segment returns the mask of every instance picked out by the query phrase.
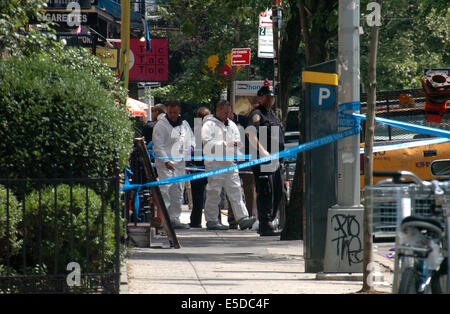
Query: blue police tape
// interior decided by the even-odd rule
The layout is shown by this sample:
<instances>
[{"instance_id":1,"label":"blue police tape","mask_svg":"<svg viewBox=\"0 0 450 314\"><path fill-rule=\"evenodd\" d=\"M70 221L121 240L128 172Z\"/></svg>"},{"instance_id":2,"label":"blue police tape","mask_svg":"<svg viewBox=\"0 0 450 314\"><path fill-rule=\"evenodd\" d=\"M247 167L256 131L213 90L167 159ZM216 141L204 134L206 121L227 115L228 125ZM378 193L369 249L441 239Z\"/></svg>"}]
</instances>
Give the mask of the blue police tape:
<instances>
[{"instance_id":1,"label":"blue police tape","mask_svg":"<svg viewBox=\"0 0 450 314\"><path fill-rule=\"evenodd\" d=\"M149 182L144 184L131 184L129 181L127 176L125 174L125 183L122 188L121 191L137 190L136 196L142 188L163 185L186 182L200 179L224 173L245 168L272 161L273 160L295 155L301 152L313 149L321 146L326 145L347 137L355 135L360 133L360 127L356 125L356 127L335 133L291 148L286 149L282 151L262 158L249 161L228 167L206 171L199 173L189 174L168 178L158 181ZM135 197L134 205L137 210L139 207L139 198L140 197Z\"/></svg>"},{"instance_id":2,"label":"blue police tape","mask_svg":"<svg viewBox=\"0 0 450 314\"><path fill-rule=\"evenodd\" d=\"M378 146L373 147L373 152L379 152L395 150L408 148L412 148L422 146L438 144L448 142L450 141L450 139L446 138L436 138L434 139L426 140L411 142L397 144ZM363 147L361 148L360 149L360 153L364 155L364 147Z\"/></svg>"},{"instance_id":3,"label":"blue police tape","mask_svg":"<svg viewBox=\"0 0 450 314\"><path fill-rule=\"evenodd\" d=\"M360 109L360 102L349 102L347 103L343 103L338 105L338 113L344 113L344 111L359 111Z\"/></svg>"},{"instance_id":4,"label":"blue police tape","mask_svg":"<svg viewBox=\"0 0 450 314\"><path fill-rule=\"evenodd\" d=\"M139 205L140 207L139 200L139 193L141 188L139 187L138 186L136 193L134 203L134 207L136 212L136 216L139 221L141 221L141 219L139 217ZM128 174L133 175L132 169L126 168L124 172L125 182L129 182Z\"/></svg>"},{"instance_id":5,"label":"blue police tape","mask_svg":"<svg viewBox=\"0 0 450 314\"><path fill-rule=\"evenodd\" d=\"M345 113L345 111L358 111L359 113L360 107L360 102L350 102L346 103L343 103L338 105L338 118L337 127L341 128L350 127L355 127L360 122L351 115L352 114Z\"/></svg>"},{"instance_id":6,"label":"blue police tape","mask_svg":"<svg viewBox=\"0 0 450 314\"><path fill-rule=\"evenodd\" d=\"M388 125L399 128L418 133L439 137L450 139L450 131L415 124L383 118L375 118L376 122ZM351 115L358 120L365 120L367 116L353 113Z\"/></svg>"},{"instance_id":7,"label":"blue police tape","mask_svg":"<svg viewBox=\"0 0 450 314\"><path fill-rule=\"evenodd\" d=\"M249 161L239 164L219 169L211 170L200 173L188 174L143 184L131 184L125 172L125 183L121 190L124 191L133 190L137 190L136 196L142 188L176 183L180 183L204 178L264 163L277 159L293 156L301 152L313 149L336 141L347 137L355 135L360 133L360 126L357 122L352 128L336 133L305 143L295 147L286 149L281 152L258 159ZM436 139L432 143L439 143L448 141L450 138L450 131L398 121L382 118L375 118L376 122L400 128L414 132L440 137L444 137L446 139ZM353 113L349 114L343 113L343 111L356 109L359 103L353 102L340 105L340 112L342 117L351 118L358 122L366 119L365 115ZM139 206L139 197L135 197L134 207L138 210ZM397 144L395 149L406 147L407 144ZM382 147L378 147L377 151L387 150L386 147L395 145L390 145ZM431 143L428 140L423 142ZM429 144L421 144L424 145L431 145Z\"/></svg>"},{"instance_id":8,"label":"blue police tape","mask_svg":"<svg viewBox=\"0 0 450 314\"><path fill-rule=\"evenodd\" d=\"M156 159L165 160L176 160L195 161L214 160L218 161L231 160L238 160L236 161L245 160L250 160L252 157L252 155L236 155L234 156L200 156L172 157L156 157Z\"/></svg>"},{"instance_id":9,"label":"blue police tape","mask_svg":"<svg viewBox=\"0 0 450 314\"><path fill-rule=\"evenodd\" d=\"M153 151L154 144L153 141L150 141L147 145L147 147L148 153L151 159L153 160L155 159L155 155Z\"/></svg>"}]
</instances>

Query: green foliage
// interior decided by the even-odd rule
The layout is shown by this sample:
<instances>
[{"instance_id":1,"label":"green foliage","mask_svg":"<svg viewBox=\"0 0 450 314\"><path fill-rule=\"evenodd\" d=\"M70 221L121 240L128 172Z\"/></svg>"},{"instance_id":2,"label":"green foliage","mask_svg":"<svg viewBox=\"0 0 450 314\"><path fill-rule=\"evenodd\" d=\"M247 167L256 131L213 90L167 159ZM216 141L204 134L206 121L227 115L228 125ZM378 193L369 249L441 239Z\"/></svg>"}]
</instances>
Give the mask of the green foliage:
<instances>
[{"instance_id":1,"label":"green foliage","mask_svg":"<svg viewBox=\"0 0 450 314\"><path fill-rule=\"evenodd\" d=\"M22 242L18 228L19 224L22 220L23 215L21 206L11 191L7 191L4 186L0 186L0 267L3 266L3 271L1 267L0 269L0 274L11 271L6 269L8 253L8 244L9 246L9 256L13 258L18 254L22 246Z\"/></svg>"},{"instance_id":2,"label":"green foliage","mask_svg":"<svg viewBox=\"0 0 450 314\"><path fill-rule=\"evenodd\" d=\"M101 198L94 191L81 186L73 186L71 203L71 189L69 185L58 185L55 190L52 186L43 190L40 196L38 191L31 192L26 198L26 226L25 230L26 234L25 246L26 246L27 261L28 265L46 265L48 274L65 272L67 264L71 262L76 262L80 264L82 272L102 272L103 265L105 273L114 271L115 251L115 219L113 211L107 202L102 203ZM101 262L104 253L104 266ZM55 254L58 260L55 266ZM89 219L86 227L86 217ZM103 242L102 231L104 235Z\"/></svg>"},{"instance_id":3,"label":"green foliage","mask_svg":"<svg viewBox=\"0 0 450 314\"><path fill-rule=\"evenodd\" d=\"M425 68L431 68L448 67L450 63L449 43L450 31L450 10L440 1L430 1L426 0L418 1L400 0L396 1L383 1L381 9L382 13L382 24L379 31L379 40L377 62L377 89L382 90L417 88L421 87L420 79ZM362 15L361 24L364 29L364 34L361 38L361 78L364 84L367 77L369 36L370 30L365 20L365 9L367 4L365 0L361 6Z\"/></svg>"},{"instance_id":4,"label":"green foliage","mask_svg":"<svg viewBox=\"0 0 450 314\"><path fill-rule=\"evenodd\" d=\"M73 71L83 71L88 73L93 77L98 80L102 87L111 92L115 98L119 100L121 105L125 105L128 93L128 92L122 85L111 70L97 57L91 54L87 49L75 47L66 47L63 49L59 47L47 50L43 53L40 53L40 58L49 62L55 62L64 66Z\"/></svg>"},{"instance_id":5,"label":"green foliage","mask_svg":"<svg viewBox=\"0 0 450 314\"><path fill-rule=\"evenodd\" d=\"M178 66L171 70L171 74L176 76L171 78L172 86L156 90L155 97L161 96L160 100L163 101L169 98L178 98L185 102L197 104L202 103L213 103L218 99L221 92L231 82L231 77L226 78L222 77L220 71L211 71L206 65L208 58L213 55L219 55L219 66L225 63L225 58L232 48L250 47L252 51L252 60L256 60L258 14L270 6L270 1L223 1L199 0L197 1L184 0L170 2L168 12L165 16L174 26L178 26L183 34L167 34L171 50L176 51L176 56L171 57L171 62L175 62ZM242 74L238 74L238 79L247 79L245 69Z\"/></svg>"},{"instance_id":6,"label":"green foliage","mask_svg":"<svg viewBox=\"0 0 450 314\"><path fill-rule=\"evenodd\" d=\"M45 21L45 10L46 0L9 0L7 1L0 1L0 56L3 52L8 55L18 55L22 54L29 55L33 53L49 47L58 45L54 34L50 28L51 24ZM35 26L29 27L26 25L40 23Z\"/></svg>"},{"instance_id":7,"label":"green foliage","mask_svg":"<svg viewBox=\"0 0 450 314\"><path fill-rule=\"evenodd\" d=\"M0 59L0 118L0 172L0 177L6 177L5 168L10 165L7 175L15 177L52 177L57 176L62 177L104 176L113 174L113 159L116 154L120 154L120 167L124 167L132 144L132 132L131 123L123 106L116 106L113 91L114 85L108 78L108 73L91 67L101 67L100 62L80 51L80 57L76 58L75 49L54 54Z\"/></svg>"}]
</instances>

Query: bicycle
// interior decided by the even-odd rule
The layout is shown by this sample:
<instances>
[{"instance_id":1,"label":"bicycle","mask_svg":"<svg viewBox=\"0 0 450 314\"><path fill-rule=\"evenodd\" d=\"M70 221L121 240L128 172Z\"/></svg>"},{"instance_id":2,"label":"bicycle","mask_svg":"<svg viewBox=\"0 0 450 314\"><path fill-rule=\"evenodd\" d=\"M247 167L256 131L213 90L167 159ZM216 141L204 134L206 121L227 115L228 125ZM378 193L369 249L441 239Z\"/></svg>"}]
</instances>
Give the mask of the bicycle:
<instances>
[{"instance_id":1,"label":"bicycle","mask_svg":"<svg viewBox=\"0 0 450 314\"><path fill-rule=\"evenodd\" d=\"M366 190L372 206L378 206L384 202L390 201L395 203L397 208L394 274L393 293L404 294L434 294L449 293L450 284L447 270L449 269L448 249L450 241L449 235L450 195L450 183L433 180L431 182L423 181L411 172L404 171L396 172L373 172L376 177L392 177L379 182ZM443 169L439 165L435 163L434 168ZM401 179L406 179L413 182L409 184Z\"/></svg>"}]
</instances>

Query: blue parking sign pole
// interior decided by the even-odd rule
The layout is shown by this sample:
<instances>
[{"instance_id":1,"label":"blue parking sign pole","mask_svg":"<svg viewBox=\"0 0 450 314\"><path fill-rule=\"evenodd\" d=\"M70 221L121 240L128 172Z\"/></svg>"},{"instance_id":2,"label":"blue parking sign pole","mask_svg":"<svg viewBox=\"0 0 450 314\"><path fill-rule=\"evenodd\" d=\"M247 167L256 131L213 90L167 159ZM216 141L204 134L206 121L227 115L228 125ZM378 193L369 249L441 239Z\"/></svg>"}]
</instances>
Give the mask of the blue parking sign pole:
<instances>
[{"instance_id":1,"label":"blue parking sign pole","mask_svg":"<svg viewBox=\"0 0 450 314\"><path fill-rule=\"evenodd\" d=\"M337 146L336 142L304 152L304 181L305 185L304 192L303 216L305 217L304 232L305 271L309 273L323 272L324 267L325 235L327 227L326 221L329 208L337 202L336 188L337 176ZM337 103L337 81L336 77L337 65L336 59L327 62L307 67L302 76L304 101L302 105L302 133L306 142L325 136L336 133L337 129L338 108ZM330 85L331 81L335 85Z\"/></svg>"}]
</instances>

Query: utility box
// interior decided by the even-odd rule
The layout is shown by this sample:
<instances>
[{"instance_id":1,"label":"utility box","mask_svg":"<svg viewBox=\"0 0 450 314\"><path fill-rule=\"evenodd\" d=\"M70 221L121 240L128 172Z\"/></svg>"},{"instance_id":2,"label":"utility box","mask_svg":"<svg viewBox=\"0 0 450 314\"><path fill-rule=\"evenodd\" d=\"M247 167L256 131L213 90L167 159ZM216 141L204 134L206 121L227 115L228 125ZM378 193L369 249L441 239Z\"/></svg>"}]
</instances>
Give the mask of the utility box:
<instances>
[{"instance_id":1,"label":"utility box","mask_svg":"<svg viewBox=\"0 0 450 314\"><path fill-rule=\"evenodd\" d=\"M304 241L305 271L309 273L323 272L324 266L324 257L326 238L328 209L337 203L337 141L305 152L304 157L305 162L304 173L305 182L304 189ZM307 67L306 71L317 72L317 83L306 83L303 78L303 102L302 129L305 143L337 132L337 120L338 116L337 99L337 86L328 84L327 80L321 81L321 77L326 77L337 73L337 63L335 60ZM323 75L320 73L328 73Z\"/></svg>"}]
</instances>

